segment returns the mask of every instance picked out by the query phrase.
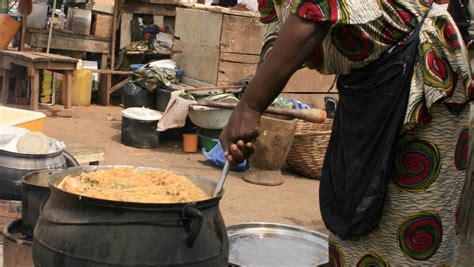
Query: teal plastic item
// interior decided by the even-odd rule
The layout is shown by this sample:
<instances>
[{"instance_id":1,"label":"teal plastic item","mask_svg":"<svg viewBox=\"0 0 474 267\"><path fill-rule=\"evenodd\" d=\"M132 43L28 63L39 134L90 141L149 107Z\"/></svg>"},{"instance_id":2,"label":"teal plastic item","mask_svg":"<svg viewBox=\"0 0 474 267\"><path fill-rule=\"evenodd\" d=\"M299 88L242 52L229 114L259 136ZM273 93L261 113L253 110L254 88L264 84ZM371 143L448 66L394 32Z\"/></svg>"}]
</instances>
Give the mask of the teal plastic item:
<instances>
[{"instance_id":1,"label":"teal plastic item","mask_svg":"<svg viewBox=\"0 0 474 267\"><path fill-rule=\"evenodd\" d=\"M216 131L200 129L198 131L198 138L199 146L203 148L207 152L208 152L217 145L220 132L221 131Z\"/></svg>"}]
</instances>

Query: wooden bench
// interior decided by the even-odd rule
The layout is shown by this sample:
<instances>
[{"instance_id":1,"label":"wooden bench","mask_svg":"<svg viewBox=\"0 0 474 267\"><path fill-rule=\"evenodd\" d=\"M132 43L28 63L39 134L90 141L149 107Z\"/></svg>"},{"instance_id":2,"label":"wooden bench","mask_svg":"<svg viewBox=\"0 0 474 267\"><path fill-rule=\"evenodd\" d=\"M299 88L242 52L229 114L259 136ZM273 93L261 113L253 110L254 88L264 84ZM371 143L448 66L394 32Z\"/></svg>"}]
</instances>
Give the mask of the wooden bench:
<instances>
[{"instance_id":1,"label":"wooden bench","mask_svg":"<svg viewBox=\"0 0 474 267\"><path fill-rule=\"evenodd\" d=\"M58 55L35 52L20 52L16 51L0 50L0 73L3 77L2 90L2 103L7 105L9 91L10 79L13 66L14 65L26 67L27 71L27 76L30 81L30 104L32 110L37 110L38 108L40 81L40 70L48 70L61 73L65 75L65 90L66 102L64 105L66 109L70 108L72 103L73 78L75 74L76 67L78 60L73 58ZM15 86L15 97L19 99L21 87Z\"/></svg>"}]
</instances>

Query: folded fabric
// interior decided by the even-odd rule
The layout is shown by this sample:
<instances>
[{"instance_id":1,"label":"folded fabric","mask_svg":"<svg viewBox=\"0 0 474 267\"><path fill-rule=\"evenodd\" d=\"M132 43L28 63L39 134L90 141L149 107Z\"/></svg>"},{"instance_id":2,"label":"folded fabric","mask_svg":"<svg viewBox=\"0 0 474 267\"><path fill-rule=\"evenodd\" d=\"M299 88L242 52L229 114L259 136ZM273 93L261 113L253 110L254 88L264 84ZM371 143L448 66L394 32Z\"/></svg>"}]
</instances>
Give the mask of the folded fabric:
<instances>
[{"instance_id":1,"label":"folded fabric","mask_svg":"<svg viewBox=\"0 0 474 267\"><path fill-rule=\"evenodd\" d=\"M172 69L160 67L154 67L149 65L145 65L135 71L134 76L133 82L151 92L155 91L157 87L161 85L168 87L171 85L171 81L175 78L176 74L176 70Z\"/></svg>"},{"instance_id":2,"label":"folded fabric","mask_svg":"<svg viewBox=\"0 0 474 267\"><path fill-rule=\"evenodd\" d=\"M179 91L175 91L171 93L170 99L164 113L162 118L159 120L157 130L161 132L168 129L184 127L189 108L189 106L194 100L190 100L180 97L185 92L180 90Z\"/></svg>"},{"instance_id":3,"label":"folded fabric","mask_svg":"<svg viewBox=\"0 0 474 267\"><path fill-rule=\"evenodd\" d=\"M214 165L219 167L223 167L225 165L226 159L220 142L218 140L218 142L208 153L203 147L202 152L208 160L209 161ZM239 172L248 170L249 169L249 165L247 160L245 160L245 161L238 165L231 168L231 171L235 171Z\"/></svg>"}]
</instances>

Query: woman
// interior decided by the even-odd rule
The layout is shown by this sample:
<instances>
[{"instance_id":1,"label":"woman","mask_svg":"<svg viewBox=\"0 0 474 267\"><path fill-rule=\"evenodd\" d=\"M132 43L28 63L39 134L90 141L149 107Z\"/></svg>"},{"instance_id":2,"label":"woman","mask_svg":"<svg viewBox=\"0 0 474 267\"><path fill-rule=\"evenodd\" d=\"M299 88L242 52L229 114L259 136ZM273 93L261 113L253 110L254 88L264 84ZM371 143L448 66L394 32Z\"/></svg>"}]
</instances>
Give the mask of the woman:
<instances>
[{"instance_id":1,"label":"woman","mask_svg":"<svg viewBox=\"0 0 474 267\"><path fill-rule=\"evenodd\" d=\"M289 6L290 13L280 31L273 34L275 42L266 46L271 48L264 59L221 135L221 141L229 161L234 164L241 161L252 153L261 115L283 88L293 73L302 66L311 67L324 74L338 74L339 104L321 178L320 191L321 213L326 226L331 231L329 251L331 266L366 266L372 264L380 266L412 266L452 265L455 260L457 247L456 226L457 209L465 175L467 153L469 102L472 96L472 83L466 59L466 51L458 30L445 8L427 0L407 1L293 0ZM272 1L260 3L263 22L275 22L277 14Z\"/></svg>"}]
</instances>

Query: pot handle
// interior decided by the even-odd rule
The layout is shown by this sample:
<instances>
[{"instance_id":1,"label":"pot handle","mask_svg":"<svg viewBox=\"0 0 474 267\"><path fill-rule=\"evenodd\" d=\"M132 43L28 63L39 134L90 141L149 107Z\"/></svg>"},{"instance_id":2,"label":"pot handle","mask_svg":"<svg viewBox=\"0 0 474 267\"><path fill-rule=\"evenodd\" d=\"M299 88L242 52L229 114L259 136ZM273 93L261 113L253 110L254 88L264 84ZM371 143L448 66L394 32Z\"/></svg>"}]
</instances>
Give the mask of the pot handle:
<instances>
[{"instance_id":1,"label":"pot handle","mask_svg":"<svg viewBox=\"0 0 474 267\"><path fill-rule=\"evenodd\" d=\"M73 155L66 150L64 148L62 151L62 155L65 157L66 161L67 168L68 167L76 167L80 166L80 165Z\"/></svg>"},{"instance_id":2,"label":"pot handle","mask_svg":"<svg viewBox=\"0 0 474 267\"><path fill-rule=\"evenodd\" d=\"M195 206L191 204L192 205L187 205L183 208L182 215L182 219L184 224L184 228L187 233L186 241L185 242L188 247L193 247L195 241L200 233L203 221L203 216L200 210L195 207Z\"/></svg>"}]
</instances>

